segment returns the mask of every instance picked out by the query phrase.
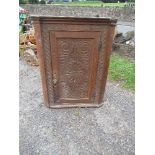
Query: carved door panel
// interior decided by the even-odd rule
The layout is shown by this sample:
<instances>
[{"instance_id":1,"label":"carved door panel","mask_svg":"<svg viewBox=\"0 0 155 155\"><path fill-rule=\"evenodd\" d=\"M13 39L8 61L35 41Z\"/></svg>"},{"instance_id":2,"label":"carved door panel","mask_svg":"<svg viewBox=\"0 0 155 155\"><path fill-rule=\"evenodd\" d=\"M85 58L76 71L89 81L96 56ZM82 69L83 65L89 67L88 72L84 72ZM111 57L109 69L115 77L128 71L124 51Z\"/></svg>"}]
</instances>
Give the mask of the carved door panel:
<instances>
[{"instance_id":1,"label":"carved door panel","mask_svg":"<svg viewBox=\"0 0 155 155\"><path fill-rule=\"evenodd\" d=\"M100 33L98 32L75 32L77 31L72 32L68 31L69 32L63 31L51 31L50 34L51 51L52 67L52 72L54 92L54 100L55 104L82 103L93 103L94 101L94 97L97 69L98 56L98 52L100 44Z\"/></svg>"}]
</instances>

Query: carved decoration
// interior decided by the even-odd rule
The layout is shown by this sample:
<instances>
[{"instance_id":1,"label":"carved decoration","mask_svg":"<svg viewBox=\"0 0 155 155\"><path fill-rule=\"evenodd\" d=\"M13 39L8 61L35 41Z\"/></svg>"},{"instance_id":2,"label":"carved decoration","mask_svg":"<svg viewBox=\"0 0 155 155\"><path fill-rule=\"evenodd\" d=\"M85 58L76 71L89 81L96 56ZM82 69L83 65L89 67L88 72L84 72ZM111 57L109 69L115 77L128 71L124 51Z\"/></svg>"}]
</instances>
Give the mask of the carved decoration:
<instances>
[{"instance_id":1,"label":"carved decoration","mask_svg":"<svg viewBox=\"0 0 155 155\"><path fill-rule=\"evenodd\" d=\"M60 79L59 79L61 87L63 87L63 89L61 93L61 96L64 98L79 98L79 96L82 98L86 97L88 92L88 85L90 74L90 65L89 63L91 58L89 54L93 51L90 49L91 45L91 39L68 39L64 38L66 39L59 39L58 41L59 53L60 57L59 59Z\"/></svg>"}]
</instances>

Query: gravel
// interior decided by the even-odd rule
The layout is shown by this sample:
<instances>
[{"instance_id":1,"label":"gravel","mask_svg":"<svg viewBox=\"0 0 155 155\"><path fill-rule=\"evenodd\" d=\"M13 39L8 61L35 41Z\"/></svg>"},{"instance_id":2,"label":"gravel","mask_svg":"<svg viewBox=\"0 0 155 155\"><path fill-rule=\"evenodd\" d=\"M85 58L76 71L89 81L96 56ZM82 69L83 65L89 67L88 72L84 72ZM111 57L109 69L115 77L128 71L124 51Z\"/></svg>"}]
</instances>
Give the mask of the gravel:
<instances>
[{"instance_id":1,"label":"gravel","mask_svg":"<svg viewBox=\"0 0 155 155\"><path fill-rule=\"evenodd\" d=\"M81 108L49 109L43 105L43 99L41 89L40 73L38 67L34 67L27 65L21 58L19 62L20 64L20 109L19 113L20 117L20 125L19 144L20 155L133 155L135 151L135 142L134 135L135 125L134 120L135 122L134 113L135 115L134 95L133 93L123 89L115 82L107 82L106 91L105 96L107 100L103 106L99 108Z\"/></svg>"}]
</instances>

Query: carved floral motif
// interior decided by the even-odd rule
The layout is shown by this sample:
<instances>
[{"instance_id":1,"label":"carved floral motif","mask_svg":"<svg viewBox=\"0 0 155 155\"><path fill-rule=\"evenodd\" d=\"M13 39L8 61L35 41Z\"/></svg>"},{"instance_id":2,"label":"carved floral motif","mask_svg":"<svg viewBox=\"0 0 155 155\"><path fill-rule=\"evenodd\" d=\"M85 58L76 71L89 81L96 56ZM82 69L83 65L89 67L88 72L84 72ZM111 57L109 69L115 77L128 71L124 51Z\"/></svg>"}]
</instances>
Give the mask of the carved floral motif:
<instances>
[{"instance_id":1,"label":"carved floral motif","mask_svg":"<svg viewBox=\"0 0 155 155\"><path fill-rule=\"evenodd\" d=\"M59 59L60 71L60 87L62 87L64 88L61 94L63 98L75 98L80 96L81 98L87 96L88 87L90 67L89 62L91 58L90 56L91 50L90 48L91 44L91 39L72 39L66 38L64 39L58 39L59 55L60 55Z\"/></svg>"}]
</instances>

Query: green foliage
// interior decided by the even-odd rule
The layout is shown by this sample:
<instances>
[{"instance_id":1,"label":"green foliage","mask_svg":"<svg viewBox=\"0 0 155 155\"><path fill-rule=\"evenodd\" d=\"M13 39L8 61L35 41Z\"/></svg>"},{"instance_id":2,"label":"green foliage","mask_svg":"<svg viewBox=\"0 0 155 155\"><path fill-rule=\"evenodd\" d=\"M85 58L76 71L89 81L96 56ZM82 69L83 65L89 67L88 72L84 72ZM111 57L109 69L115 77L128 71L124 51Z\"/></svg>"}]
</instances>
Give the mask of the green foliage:
<instances>
[{"instance_id":1,"label":"green foliage","mask_svg":"<svg viewBox=\"0 0 155 155\"><path fill-rule=\"evenodd\" d=\"M19 0L19 4L27 4L28 2L28 0Z\"/></svg>"},{"instance_id":2,"label":"green foliage","mask_svg":"<svg viewBox=\"0 0 155 155\"><path fill-rule=\"evenodd\" d=\"M135 65L134 63L129 61L128 59L120 57L119 55L113 54L112 55L110 61L109 69L109 73L108 78L112 80L117 80L122 82L123 83L123 87L133 90L134 90L135 84Z\"/></svg>"},{"instance_id":3,"label":"green foliage","mask_svg":"<svg viewBox=\"0 0 155 155\"><path fill-rule=\"evenodd\" d=\"M39 2L39 0L29 0L27 1L31 4L38 4Z\"/></svg>"},{"instance_id":4,"label":"green foliage","mask_svg":"<svg viewBox=\"0 0 155 155\"><path fill-rule=\"evenodd\" d=\"M135 2L135 0L129 0L126 2Z\"/></svg>"},{"instance_id":5,"label":"green foliage","mask_svg":"<svg viewBox=\"0 0 155 155\"><path fill-rule=\"evenodd\" d=\"M95 17L99 17L99 13L98 15L97 13Z\"/></svg>"},{"instance_id":6,"label":"green foliage","mask_svg":"<svg viewBox=\"0 0 155 155\"><path fill-rule=\"evenodd\" d=\"M100 0L85 0L85 2L98 2L96 1L101 2L101 0Z\"/></svg>"},{"instance_id":7,"label":"green foliage","mask_svg":"<svg viewBox=\"0 0 155 155\"><path fill-rule=\"evenodd\" d=\"M45 0L41 0L40 3L41 4L46 4Z\"/></svg>"},{"instance_id":8,"label":"green foliage","mask_svg":"<svg viewBox=\"0 0 155 155\"><path fill-rule=\"evenodd\" d=\"M115 3L119 1L117 0L102 0L102 2L107 3Z\"/></svg>"},{"instance_id":9,"label":"green foliage","mask_svg":"<svg viewBox=\"0 0 155 155\"><path fill-rule=\"evenodd\" d=\"M124 1L126 0L101 0L102 2L107 3L117 3L118 1L122 3L126 2Z\"/></svg>"},{"instance_id":10,"label":"green foliage","mask_svg":"<svg viewBox=\"0 0 155 155\"><path fill-rule=\"evenodd\" d=\"M28 4L26 3L34 4L38 4L39 2L39 0L19 0L19 4Z\"/></svg>"}]
</instances>

